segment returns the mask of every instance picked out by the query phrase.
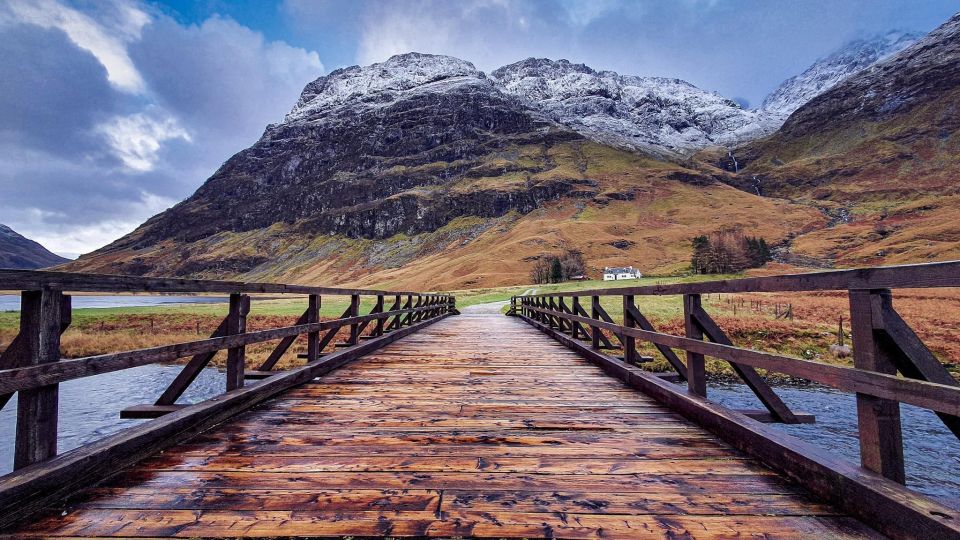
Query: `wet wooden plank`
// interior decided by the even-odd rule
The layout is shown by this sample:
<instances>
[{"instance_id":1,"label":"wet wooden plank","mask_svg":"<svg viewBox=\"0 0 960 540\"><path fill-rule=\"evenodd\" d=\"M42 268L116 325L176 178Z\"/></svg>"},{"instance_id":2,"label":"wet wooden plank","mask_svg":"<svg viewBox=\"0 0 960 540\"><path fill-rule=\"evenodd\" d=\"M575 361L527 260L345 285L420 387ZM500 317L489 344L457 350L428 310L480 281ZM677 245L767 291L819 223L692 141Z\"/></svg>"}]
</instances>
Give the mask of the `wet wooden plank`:
<instances>
[{"instance_id":1,"label":"wet wooden plank","mask_svg":"<svg viewBox=\"0 0 960 540\"><path fill-rule=\"evenodd\" d=\"M672 411L603 374L597 367L512 318L493 316L478 323L478 317L451 318L287 393L122 472L21 532L38 536L208 536L360 536L634 538L647 536L705 538L740 536L871 538L876 533L828 505L811 499L803 490Z\"/></svg>"}]
</instances>

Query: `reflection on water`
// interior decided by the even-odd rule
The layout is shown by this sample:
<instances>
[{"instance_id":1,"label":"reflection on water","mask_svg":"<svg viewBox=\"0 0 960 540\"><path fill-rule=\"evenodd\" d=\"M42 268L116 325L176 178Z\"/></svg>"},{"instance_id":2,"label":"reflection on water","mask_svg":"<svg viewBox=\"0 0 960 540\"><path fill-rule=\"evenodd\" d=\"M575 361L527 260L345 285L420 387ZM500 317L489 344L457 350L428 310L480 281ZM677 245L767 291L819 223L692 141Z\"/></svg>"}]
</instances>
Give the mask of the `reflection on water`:
<instances>
[{"instance_id":1,"label":"reflection on water","mask_svg":"<svg viewBox=\"0 0 960 540\"><path fill-rule=\"evenodd\" d=\"M119 418L120 410L129 406L153 403L183 366L149 365L65 382L60 385L59 432L58 449L60 453L97 440L145 420L123 420ZM0 475L12 471L16 416L16 397L0 413ZM195 403L225 391L225 377L215 369L204 369L178 403Z\"/></svg>"},{"instance_id":2,"label":"reflection on water","mask_svg":"<svg viewBox=\"0 0 960 540\"><path fill-rule=\"evenodd\" d=\"M203 304L228 302L228 297L190 296L176 296L164 295L156 296L112 295L89 296L72 295L72 308L103 308L136 307L199 303ZM0 311L20 311L20 295L0 295Z\"/></svg>"},{"instance_id":3,"label":"reflection on water","mask_svg":"<svg viewBox=\"0 0 960 540\"><path fill-rule=\"evenodd\" d=\"M901 410L907 486L937 499L944 504L960 509L960 441L943 424L935 414L927 410L903 404ZM857 435L857 424L855 395L817 386L801 387L777 386L776 391L793 410L816 414L816 423L796 425L770 424L796 437L824 448L854 463L859 463L859 441ZM720 384L711 386L708 393L710 399L729 407L740 409L760 409L764 408L744 384Z\"/></svg>"}]
</instances>

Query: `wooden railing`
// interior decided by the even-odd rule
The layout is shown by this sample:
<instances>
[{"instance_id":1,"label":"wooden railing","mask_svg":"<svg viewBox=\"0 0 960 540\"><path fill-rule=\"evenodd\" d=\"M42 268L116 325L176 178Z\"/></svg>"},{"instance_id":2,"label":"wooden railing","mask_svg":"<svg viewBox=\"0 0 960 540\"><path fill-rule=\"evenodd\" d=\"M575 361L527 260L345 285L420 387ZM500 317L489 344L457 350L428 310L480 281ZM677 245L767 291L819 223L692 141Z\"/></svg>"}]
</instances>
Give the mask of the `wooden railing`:
<instances>
[{"instance_id":1,"label":"wooden railing","mask_svg":"<svg viewBox=\"0 0 960 540\"><path fill-rule=\"evenodd\" d=\"M449 295L272 284L81 274L55 272L0 270L0 291L21 291L20 333L0 355L0 409L17 393L18 400L14 466L17 470L52 459L57 453L58 415L58 383L154 363L190 357L184 368L154 403L122 410L123 417L156 417L181 411L181 425L195 426L227 409L223 404L232 403L231 409L238 410L262 400L265 392L254 392L252 388L269 388L275 394L389 342L443 316L456 313L455 299ZM60 351L60 336L71 324L71 297L64 292L133 293L213 293L230 294L228 314L208 339L80 358L62 359ZM251 293L306 295L306 309L294 325L258 331L246 331L246 318L250 311ZM189 407L175 403L220 350L227 350L225 395ZM304 366L283 372L274 370L279 360L303 333L307 338ZM136 427L141 431L140 448L130 444L126 452L134 455L158 446L169 433L164 424L152 432L148 425ZM247 345L276 340L280 342L255 371L245 371ZM338 319L320 321L321 296L348 296L350 304ZM361 297L375 297L371 312L360 314ZM246 379L269 379L246 389ZM342 343L332 344L342 329L347 329ZM341 348L325 355L328 345ZM83 456L83 448L71 452Z\"/></svg>"},{"instance_id":2,"label":"wooden railing","mask_svg":"<svg viewBox=\"0 0 960 540\"><path fill-rule=\"evenodd\" d=\"M792 411L758 373L756 368L800 378L856 394L861 466L901 484L905 482L903 444L899 403L906 403L934 411L952 433L960 438L960 386L895 309L892 288L960 287L960 261L682 284L641 286L513 296L508 314L516 315L586 356L626 382L647 391L691 417L726 434L739 434L741 448L764 457L787 474L838 483L836 471L847 469L831 459L822 460L820 469L788 459L792 451L807 459L815 450L797 450L793 442L781 444L777 434L767 431L762 439L749 439L755 431L740 413L756 420L793 423L814 421L810 416ZM736 346L700 303L702 294L822 291L841 290L848 293L853 344L853 367L834 365ZM703 400L707 395L705 360L707 356L726 361L766 407L766 411L730 411ZM685 335L679 336L657 331L636 301L639 297L673 295L682 297ZM635 367L650 359L637 354L637 340L650 342L676 372L668 376L657 376ZM601 304L601 297L618 296L623 310L623 320L613 321ZM877 493L890 493L888 488L876 487ZM857 486L860 480L843 477ZM820 495L837 496L825 490ZM685 388L672 383L685 383Z\"/></svg>"}]
</instances>

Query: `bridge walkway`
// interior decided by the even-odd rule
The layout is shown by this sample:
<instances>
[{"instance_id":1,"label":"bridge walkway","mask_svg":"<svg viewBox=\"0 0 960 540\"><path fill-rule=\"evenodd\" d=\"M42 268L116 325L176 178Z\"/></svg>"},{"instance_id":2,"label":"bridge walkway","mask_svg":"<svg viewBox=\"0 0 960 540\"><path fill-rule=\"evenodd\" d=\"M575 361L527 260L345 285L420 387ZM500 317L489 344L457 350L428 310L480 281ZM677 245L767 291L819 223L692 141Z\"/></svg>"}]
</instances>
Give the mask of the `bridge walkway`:
<instances>
[{"instance_id":1,"label":"bridge walkway","mask_svg":"<svg viewBox=\"0 0 960 540\"><path fill-rule=\"evenodd\" d=\"M813 499L801 489L684 418L608 376L586 360L517 319L469 310L441 321L143 461L73 498L70 504L23 528L16 535L95 537L379 536L625 538L664 537L706 538L735 536L860 538L877 536L871 528Z\"/></svg>"}]
</instances>

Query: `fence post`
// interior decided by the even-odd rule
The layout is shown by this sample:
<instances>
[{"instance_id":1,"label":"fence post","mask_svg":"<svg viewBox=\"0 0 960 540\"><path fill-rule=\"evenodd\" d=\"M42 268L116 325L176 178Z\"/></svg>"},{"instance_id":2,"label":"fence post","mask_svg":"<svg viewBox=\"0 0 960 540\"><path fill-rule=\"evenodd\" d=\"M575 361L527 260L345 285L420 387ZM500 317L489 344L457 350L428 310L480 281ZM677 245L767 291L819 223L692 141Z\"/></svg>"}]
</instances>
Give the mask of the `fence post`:
<instances>
[{"instance_id":1,"label":"fence post","mask_svg":"<svg viewBox=\"0 0 960 540\"><path fill-rule=\"evenodd\" d=\"M623 326L627 328L636 328L637 322L633 316L630 308L635 308L635 297L632 295L623 295ZM624 361L628 364L636 365L637 361L636 342L635 337L624 334L622 340L624 351Z\"/></svg>"},{"instance_id":2,"label":"fence post","mask_svg":"<svg viewBox=\"0 0 960 540\"><path fill-rule=\"evenodd\" d=\"M600 319L600 296L591 296L591 319ZM591 330L592 348L599 351L600 345L600 328L591 324Z\"/></svg>"},{"instance_id":3,"label":"fence post","mask_svg":"<svg viewBox=\"0 0 960 540\"><path fill-rule=\"evenodd\" d=\"M321 296L314 294L310 294L308 300L308 311L307 322L311 324L319 322L320 318L319 312L321 305ZM308 333L307 340L307 361L310 362L317 360L319 353L319 331Z\"/></svg>"},{"instance_id":4,"label":"fence post","mask_svg":"<svg viewBox=\"0 0 960 540\"><path fill-rule=\"evenodd\" d=\"M372 331L372 335L376 337L383 335L383 330L385 322L385 318L378 318L375 322L374 327ZM378 294L375 306L373 312L378 313L383 312L385 306L384 295Z\"/></svg>"},{"instance_id":5,"label":"fence post","mask_svg":"<svg viewBox=\"0 0 960 540\"><path fill-rule=\"evenodd\" d=\"M359 316L360 295L356 294L351 295L349 318L350 317L355 317ZM348 345L356 345L359 340L359 324L355 323L350 325L350 331L349 338L347 342Z\"/></svg>"},{"instance_id":6,"label":"fence post","mask_svg":"<svg viewBox=\"0 0 960 540\"><path fill-rule=\"evenodd\" d=\"M233 292L230 297L228 320L226 335L233 335L245 333L246 329L246 318L250 309L250 296ZM245 352L245 345L228 349L226 375L227 379L226 386L227 391L235 390L244 386Z\"/></svg>"},{"instance_id":7,"label":"fence post","mask_svg":"<svg viewBox=\"0 0 960 540\"><path fill-rule=\"evenodd\" d=\"M707 393L705 375L705 359L703 354L686 351L688 391L693 394L705 397ZM701 306L701 296L697 294L685 294L683 298L684 306L684 319L685 333L687 338L703 340L703 333L693 318L695 313Z\"/></svg>"},{"instance_id":8,"label":"fence post","mask_svg":"<svg viewBox=\"0 0 960 540\"><path fill-rule=\"evenodd\" d=\"M571 306L570 310L572 314L576 316L580 316L580 304L578 296L571 296ZM575 323L571 322L572 328L572 337L576 340L580 339L581 336L579 331L582 325Z\"/></svg>"},{"instance_id":9,"label":"fence post","mask_svg":"<svg viewBox=\"0 0 960 540\"><path fill-rule=\"evenodd\" d=\"M858 426L862 466L900 483L905 483L904 461L899 402L857 393ZM886 289L874 290L850 290L849 293L854 364L856 368L894 375L897 371L895 364L888 351L878 338L876 328L882 328L882 321L874 318L879 315L879 308L884 299L888 300L891 293Z\"/></svg>"},{"instance_id":10,"label":"fence post","mask_svg":"<svg viewBox=\"0 0 960 540\"><path fill-rule=\"evenodd\" d=\"M57 452L58 408L59 385L54 384L18 392L16 435L14 454L14 470L54 457ZM55 362L60 360L60 342L61 322L64 308L70 309L61 290L44 290L40 291L26 291L22 292L20 334L24 340L24 357L26 362L23 367Z\"/></svg>"}]
</instances>

